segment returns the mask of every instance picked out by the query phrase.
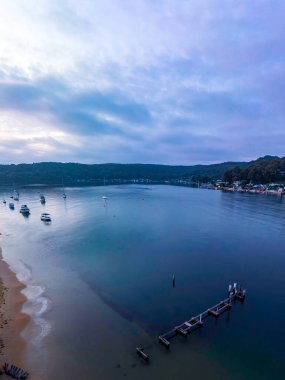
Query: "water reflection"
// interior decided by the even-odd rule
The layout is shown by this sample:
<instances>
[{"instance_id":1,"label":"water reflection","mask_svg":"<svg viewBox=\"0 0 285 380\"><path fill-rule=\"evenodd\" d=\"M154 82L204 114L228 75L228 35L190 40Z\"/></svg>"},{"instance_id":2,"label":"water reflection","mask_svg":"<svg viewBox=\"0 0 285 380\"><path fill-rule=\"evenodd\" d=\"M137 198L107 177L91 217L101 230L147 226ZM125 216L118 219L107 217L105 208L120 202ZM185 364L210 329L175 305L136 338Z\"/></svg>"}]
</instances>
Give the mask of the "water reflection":
<instances>
[{"instance_id":1,"label":"water reflection","mask_svg":"<svg viewBox=\"0 0 285 380\"><path fill-rule=\"evenodd\" d=\"M226 355L233 357L242 366L246 362L249 369L242 378L255 378L247 374L257 370L262 378L272 378L273 361L284 359L283 326L285 309L282 303L285 280L282 269L285 265L284 248L284 200L271 196L226 193L164 186L142 187L136 185L99 188L67 188L68 199L64 199L57 188L45 188L46 205L40 204L36 188L21 190L21 200L30 207L29 223L24 223L19 213L9 213L4 205L0 205L2 222L6 233L11 233L11 239L5 243L11 257L19 258L31 267L33 275L38 282L45 285L53 307L49 314L55 328L53 333L62 366L91 357L87 370L90 378L99 367L103 374L110 366L110 362L117 363L118 352L113 351L102 327L108 318L102 311L102 320L98 315L98 297L107 305L106 309L120 316L117 329L122 330L123 321L131 321L130 326L140 326L151 336L156 347L157 333L168 329L198 313L224 297L227 285L235 281L241 282L249 291L248 299L242 307L237 305L229 312L206 328L190 340L194 348L201 341L200 350L208 357L213 357L225 368L230 365ZM39 220L43 211L52 215L52 223L46 224ZM129 334L119 351L128 355L135 346L128 349ZM179 378L186 379L193 364L190 354L188 359L190 367L185 366L185 371ZM266 357L262 370L256 369L256 357ZM130 378L155 378L150 367L149 372L139 376L132 374ZM165 358L156 352L155 362L165 363ZM173 272L177 281L174 292L170 285ZM136 344L144 345L144 338L135 334ZM222 378L218 372L211 375L214 380ZM113 380L119 378L112 373L105 377ZM210 348L214 340L221 350ZM264 332L264 341L259 340L260 330ZM105 202L101 199L104 194L112 201ZM73 346L70 357L63 354ZM181 366L180 358L176 356L177 368ZM101 352L108 352L108 359L101 356ZM174 362L170 355L168 362L173 366ZM82 337L86 337L86 343L82 345ZM275 320L274 324L268 324L268 320ZM276 352L271 356L272 346Z\"/></svg>"}]
</instances>

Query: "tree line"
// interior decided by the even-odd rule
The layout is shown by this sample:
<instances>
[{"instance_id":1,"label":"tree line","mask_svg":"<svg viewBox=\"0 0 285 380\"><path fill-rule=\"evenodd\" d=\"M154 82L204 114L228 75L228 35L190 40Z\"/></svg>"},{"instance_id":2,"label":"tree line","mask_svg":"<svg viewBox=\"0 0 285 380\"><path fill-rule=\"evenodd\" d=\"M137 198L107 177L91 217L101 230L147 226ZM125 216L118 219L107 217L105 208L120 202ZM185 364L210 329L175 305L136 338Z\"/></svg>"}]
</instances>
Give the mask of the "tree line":
<instances>
[{"instance_id":1,"label":"tree line","mask_svg":"<svg viewBox=\"0 0 285 380\"><path fill-rule=\"evenodd\" d=\"M248 166L244 167L237 166L229 170L225 171L223 178L226 181L231 183L235 181L244 181L248 183L255 183L264 184L272 182L280 182L285 181L285 157L282 158L269 156L266 156L249 164Z\"/></svg>"},{"instance_id":2,"label":"tree line","mask_svg":"<svg viewBox=\"0 0 285 380\"><path fill-rule=\"evenodd\" d=\"M282 171L285 171L285 158L281 158L269 156L266 156L255 161L249 162L228 162L206 165L181 166L146 164L117 164L113 163L101 164L90 164L47 162L28 164L22 164L0 165L0 185L14 185L39 184L58 185L89 184L116 183L116 181L148 180L152 182L163 182L179 180L198 182L205 182L212 181L223 178L225 181L232 182L236 180L244 180L262 183L274 181L280 178Z\"/></svg>"},{"instance_id":3,"label":"tree line","mask_svg":"<svg viewBox=\"0 0 285 380\"><path fill-rule=\"evenodd\" d=\"M116 164L112 163L106 164L90 164L69 163L47 162L40 162L42 163L22 164L0 165L0 184L60 184L64 181L64 184L73 184L78 183L95 184L101 181L109 181L122 180L126 181L135 179L142 180L159 181L177 180L181 179L185 180L204 181L221 178L226 170L233 168L237 165L244 165L247 163L237 162L230 162L208 165L180 166L145 164Z\"/></svg>"}]
</instances>

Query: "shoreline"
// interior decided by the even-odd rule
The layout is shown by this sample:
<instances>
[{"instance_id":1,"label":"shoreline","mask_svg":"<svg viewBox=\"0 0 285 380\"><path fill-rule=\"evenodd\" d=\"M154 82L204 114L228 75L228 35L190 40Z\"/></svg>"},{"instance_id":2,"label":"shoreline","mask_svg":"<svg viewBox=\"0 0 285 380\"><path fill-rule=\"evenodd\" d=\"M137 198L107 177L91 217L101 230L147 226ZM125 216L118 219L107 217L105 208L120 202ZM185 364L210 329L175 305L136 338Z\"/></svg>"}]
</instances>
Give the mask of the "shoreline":
<instances>
[{"instance_id":1,"label":"shoreline","mask_svg":"<svg viewBox=\"0 0 285 380\"><path fill-rule=\"evenodd\" d=\"M15 273L10 268L6 261L1 256L0 261L0 365L4 364L4 362L7 362L30 372L27 366L26 357L27 344L22 336L22 333L30 321L31 317L22 312L22 308L27 299L22 292L22 291L26 286L18 280Z\"/></svg>"}]
</instances>

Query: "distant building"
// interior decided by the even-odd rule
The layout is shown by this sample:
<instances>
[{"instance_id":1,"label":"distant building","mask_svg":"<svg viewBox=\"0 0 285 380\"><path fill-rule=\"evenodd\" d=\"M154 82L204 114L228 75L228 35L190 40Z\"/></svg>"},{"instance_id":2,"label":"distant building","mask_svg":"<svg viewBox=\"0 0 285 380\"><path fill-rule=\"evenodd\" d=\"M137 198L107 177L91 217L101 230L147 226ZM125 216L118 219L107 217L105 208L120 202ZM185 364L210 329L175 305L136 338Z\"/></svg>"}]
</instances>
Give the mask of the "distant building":
<instances>
[{"instance_id":1,"label":"distant building","mask_svg":"<svg viewBox=\"0 0 285 380\"><path fill-rule=\"evenodd\" d=\"M230 184L228 182L221 180L217 180L215 183L215 185L218 187L222 187L227 186Z\"/></svg>"}]
</instances>

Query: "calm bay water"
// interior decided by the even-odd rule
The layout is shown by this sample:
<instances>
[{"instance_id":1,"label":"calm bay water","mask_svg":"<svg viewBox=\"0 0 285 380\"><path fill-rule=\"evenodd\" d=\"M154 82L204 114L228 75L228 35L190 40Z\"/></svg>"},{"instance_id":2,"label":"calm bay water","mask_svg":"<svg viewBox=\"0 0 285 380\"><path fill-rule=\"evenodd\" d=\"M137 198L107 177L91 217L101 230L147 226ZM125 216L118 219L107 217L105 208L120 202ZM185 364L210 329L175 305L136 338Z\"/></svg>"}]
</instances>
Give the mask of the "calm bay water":
<instances>
[{"instance_id":1,"label":"calm bay water","mask_svg":"<svg viewBox=\"0 0 285 380\"><path fill-rule=\"evenodd\" d=\"M123 186L70 188L66 190L67 200L62 199L60 190L56 188L32 188L20 189L20 201L13 212L2 203L0 209L3 255L22 280L28 284L25 311L32 315L33 320L24 335L29 342L28 360L37 378L70 379L181 379L285 379L285 330L284 326L285 312L284 294L285 282L285 200L281 197L234 193L165 186ZM230 313L226 313L217 320L207 318L204 327L186 339L179 337L173 339L169 353L156 342L158 334L202 311L225 297L228 284L238 282L247 288L247 298L244 304L236 304ZM152 359L150 364L146 365L136 358L135 346L145 346ZM20 204L28 204L31 210L30 218L24 218L19 212ZM46 226L40 220L40 212L50 212L53 222ZM45 207L40 204L38 191L43 191L47 200ZM176 275L176 288L172 288L172 273ZM106 204L102 199L103 194L109 198Z\"/></svg>"}]
</instances>

